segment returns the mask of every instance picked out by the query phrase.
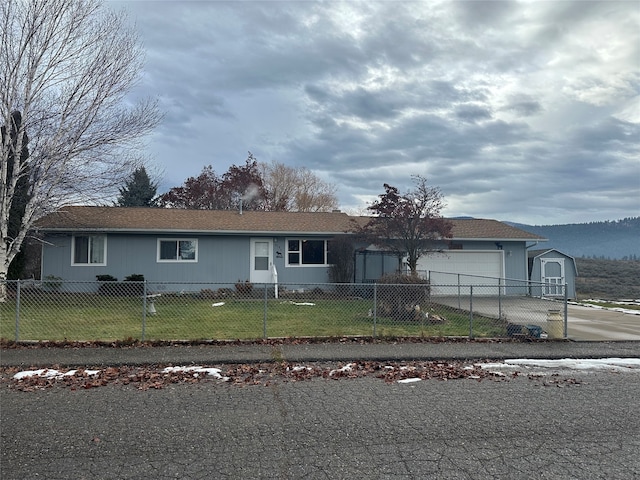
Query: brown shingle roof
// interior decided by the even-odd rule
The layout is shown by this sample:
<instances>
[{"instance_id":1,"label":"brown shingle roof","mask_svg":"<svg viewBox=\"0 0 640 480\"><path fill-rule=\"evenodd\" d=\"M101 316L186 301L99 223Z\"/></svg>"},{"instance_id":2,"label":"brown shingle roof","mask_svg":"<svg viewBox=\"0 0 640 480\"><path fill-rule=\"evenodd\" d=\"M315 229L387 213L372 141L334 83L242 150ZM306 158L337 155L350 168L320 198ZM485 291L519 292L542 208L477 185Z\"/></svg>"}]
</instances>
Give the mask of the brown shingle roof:
<instances>
[{"instance_id":1,"label":"brown shingle roof","mask_svg":"<svg viewBox=\"0 0 640 480\"><path fill-rule=\"evenodd\" d=\"M523 230L495 220L487 219L455 219L451 220L453 224L452 234L454 239L483 239L506 240L510 239L517 240L542 241L546 241L546 238Z\"/></svg>"},{"instance_id":2,"label":"brown shingle roof","mask_svg":"<svg viewBox=\"0 0 640 480\"><path fill-rule=\"evenodd\" d=\"M244 211L241 215L238 211L108 207L73 206L62 209L41 219L36 227L44 231L109 231L132 232L160 232L226 234L239 233L300 234L304 233L319 234L336 234L350 231L352 227L352 220L357 219L361 223L367 219L363 217L355 218L340 212L325 213ZM544 238L494 220L474 219L453 219L453 239L542 240Z\"/></svg>"},{"instance_id":3,"label":"brown shingle roof","mask_svg":"<svg viewBox=\"0 0 640 480\"><path fill-rule=\"evenodd\" d=\"M195 210L147 208L101 207L73 206L64 208L41 219L38 223L38 228L47 231L55 230L64 231L87 231L91 230L133 232L154 231L171 232L242 233L261 232L278 233L340 233L349 230L350 217L344 213L337 212L327 213L245 211L241 214L234 210Z\"/></svg>"}]
</instances>

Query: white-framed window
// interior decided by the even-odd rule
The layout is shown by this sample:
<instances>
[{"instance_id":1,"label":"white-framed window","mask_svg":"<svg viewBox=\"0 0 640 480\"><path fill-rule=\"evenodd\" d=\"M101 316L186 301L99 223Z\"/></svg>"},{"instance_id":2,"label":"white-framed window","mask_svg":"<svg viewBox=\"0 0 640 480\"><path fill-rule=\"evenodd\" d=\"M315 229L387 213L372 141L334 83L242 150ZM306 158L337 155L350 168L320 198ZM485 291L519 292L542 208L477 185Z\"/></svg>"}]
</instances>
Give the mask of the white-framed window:
<instances>
[{"instance_id":1,"label":"white-framed window","mask_svg":"<svg viewBox=\"0 0 640 480\"><path fill-rule=\"evenodd\" d=\"M328 251L330 243L328 240L304 239L287 239L286 243L287 247L286 252L286 262L287 266L325 266L329 265L330 256Z\"/></svg>"},{"instance_id":2,"label":"white-framed window","mask_svg":"<svg viewBox=\"0 0 640 480\"><path fill-rule=\"evenodd\" d=\"M197 262L197 251L198 243L197 239L158 239L157 248L157 262Z\"/></svg>"},{"instance_id":3,"label":"white-framed window","mask_svg":"<svg viewBox=\"0 0 640 480\"><path fill-rule=\"evenodd\" d=\"M105 266L107 257L106 255L107 241L106 235L74 235L72 238L72 257L71 259L72 265L85 266Z\"/></svg>"}]
</instances>

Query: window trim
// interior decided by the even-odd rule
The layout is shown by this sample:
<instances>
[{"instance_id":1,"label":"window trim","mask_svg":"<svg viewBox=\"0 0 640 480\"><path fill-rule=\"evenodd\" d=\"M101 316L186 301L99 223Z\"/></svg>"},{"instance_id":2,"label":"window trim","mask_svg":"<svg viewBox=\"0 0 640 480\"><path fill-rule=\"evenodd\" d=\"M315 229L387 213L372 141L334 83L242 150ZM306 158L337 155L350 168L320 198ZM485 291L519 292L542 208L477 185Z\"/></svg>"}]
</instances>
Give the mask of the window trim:
<instances>
[{"instance_id":1,"label":"window trim","mask_svg":"<svg viewBox=\"0 0 640 480\"><path fill-rule=\"evenodd\" d=\"M107 234L73 234L71 241L71 266L90 267L103 266L107 265ZM100 262L93 263L90 261L92 252L90 248L87 253L87 262L75 262L76 238L80 237L86 237L90 238L95 237L103 237L103 260L104 261Z\"/></svg>"},{"instance_id":2,"label":"window trim","mask_svg":"<svg viewBox=\"0 0 640 480\"><path fill-rule=\"evenodd\" d=\"M328 261L328 243L330 239L309 238L293 237L289 237L285 239L285 267L298 268L314 268L323 267L325 268L331 265ZM305 241L319 241L323 242L324 255L323 262L319 264L311 263L303 263L303 249L302 242ZM289 263L289 253L295 253L300 255L300 263ZM289 241L297 241L299 250L289 250Z\"/></svg>"},{"instance_id":3,"label":"window trim","mask_svg":"<svg viewBox=\"0 0 640 480\"><path fill-rule=\"evenodd\" d=\"M198 263L198 255L199 247L197 238L157 238L157 246L156 259L157 263ZM161 242L176 242L176 258L178 251L178 244L182 241L187 241L195 243L195 254L194 259L182 259L178 258L174 259L161 259Z\"/></svg>"}]
</instances>

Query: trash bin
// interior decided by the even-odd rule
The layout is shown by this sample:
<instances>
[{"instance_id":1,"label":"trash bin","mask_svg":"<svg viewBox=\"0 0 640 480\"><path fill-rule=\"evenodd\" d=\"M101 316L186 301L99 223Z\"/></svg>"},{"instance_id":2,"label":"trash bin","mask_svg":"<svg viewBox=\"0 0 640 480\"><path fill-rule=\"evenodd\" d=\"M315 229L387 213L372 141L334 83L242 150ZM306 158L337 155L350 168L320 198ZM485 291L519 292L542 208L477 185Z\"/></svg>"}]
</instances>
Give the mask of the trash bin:
<instances>
[{"instance_id":1,"label":"trash bin","mask_svg":"<svg viewBox=\"0 0 640 480\"><path fill-rule=\"evenodd\" d=\"M564 338L564 319L560 309L549 309L547 316L547 331L550 339L559 339Z\"/></svg>"},{"instance_id":2,"label":"trash bin","mask_svg":"<svg viewBox=\"0 0 640 480\"><path fill-rule=\"evenodd\" d=\"M507 335L510 337L522 337L523 335L522 326L518 324L508 323L507 326L506 331L507 329Z\"/></svg>"},{"instance_id":3,"label":"trash bin","mask_svg":"<svg viewBox=\"0 0 640 480\"><path fill-rule=\"evenodd\" d=\"M531 337L537 338L541 338L541 336L543 332L542 327L541 327L537 325L526 325L525 327L528 331L528 335Z\"/></svg>"}]
</instances>

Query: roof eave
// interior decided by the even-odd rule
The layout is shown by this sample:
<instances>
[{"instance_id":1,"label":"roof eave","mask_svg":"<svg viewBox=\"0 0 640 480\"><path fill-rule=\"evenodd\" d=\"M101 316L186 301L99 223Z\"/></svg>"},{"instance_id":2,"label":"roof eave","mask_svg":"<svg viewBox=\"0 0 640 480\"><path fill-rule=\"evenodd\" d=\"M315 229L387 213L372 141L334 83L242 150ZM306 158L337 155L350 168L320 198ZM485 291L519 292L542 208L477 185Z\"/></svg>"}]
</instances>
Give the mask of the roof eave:
<instances>
[{"instance_id":1,"label":"roof eave","mask_svg":"<svg viewBox=\"0 0 640 480\"><path fill-rule=\"evenodd\" d=\"M448 240L456 241L454 240L463 241L484 241L515 242L545 242L549 240L545 238L516 238L494 237L479 237L475 238L471 237L453 237Z\"/></svg>"},{"instance_id":2,"label":"roof eave","mask_svg":"<svg viewBox=\"0 0 640 480\"><path fill-rule=\"evenodd\" d=\"M89 227L83 228L64 228L60 227L52 228L42 227L37 229L38 231L48 233L98 232L118 233L125 234L171 234L204 235L252 235L263 236L286 235L314 235L318 236L323 235L341 235L349 232L335 231L303 231L281 230L276 231L266 230L257 231L255 230L202 230L180 229L142 229Z\"/></svg>"}]
</instances>

